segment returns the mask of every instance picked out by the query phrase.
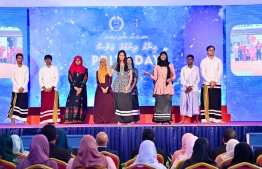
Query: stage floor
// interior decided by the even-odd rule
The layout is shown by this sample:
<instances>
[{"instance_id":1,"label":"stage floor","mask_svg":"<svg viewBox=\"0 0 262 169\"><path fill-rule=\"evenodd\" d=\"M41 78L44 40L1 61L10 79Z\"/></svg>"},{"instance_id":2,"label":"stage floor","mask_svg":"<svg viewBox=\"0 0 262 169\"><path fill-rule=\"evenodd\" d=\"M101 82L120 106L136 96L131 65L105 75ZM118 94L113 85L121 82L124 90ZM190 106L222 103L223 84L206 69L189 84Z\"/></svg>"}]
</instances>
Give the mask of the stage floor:
<instances>
[{"instance_id":1,"label":"stage floor","mask_svg":"<svg viewBox=\"0 0 262 169\"><path fill-rule=\"evenodd\" d=\"M225 127L226 126L262 126L262 121L254 122L256 121L245 121L247 122L242 121L240 122L220 123L182 123L166 124L160 125L162 124L152 123L148 123L128 124L124 124L120 125L114 124L55 124L56 128L74 128L85 127L83 128L90 127L147 127L145 126L152 127L185 127L183 126L191 127L189 126L196 127L197 127L217 126L217 127L221 126ZM8 124L0 124L0 128L41 128L45 125L28 125L18 124L14 125Z\"/></svg>"}]
</instances>

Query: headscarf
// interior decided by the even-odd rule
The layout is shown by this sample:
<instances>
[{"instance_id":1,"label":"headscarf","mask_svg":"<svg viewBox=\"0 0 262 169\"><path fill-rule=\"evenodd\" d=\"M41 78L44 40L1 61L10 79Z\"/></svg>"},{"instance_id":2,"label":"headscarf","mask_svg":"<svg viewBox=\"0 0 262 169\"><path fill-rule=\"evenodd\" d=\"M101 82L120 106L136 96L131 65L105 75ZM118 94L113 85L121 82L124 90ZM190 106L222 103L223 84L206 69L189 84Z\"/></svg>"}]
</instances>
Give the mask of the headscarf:
<instances>
[{"instance_id":1,"label":"headscarf","mask_svg":"<svg viewBox=\"0 0 262 169\"><path fill-rule=\"evenodd\" d=\"M159 65L161 67L167 67L167 79L171 78L171 74L170 67L169 66L170 62L168 62L168 56L166 52L164 51L163 50L160 54L158 63L156 64ZM166 55L166 59L164 60L165 61L161 60L161 55L164 54ZM169 83L166 82L166 87Z\"/></svg>"},{"instance_id":2,"label":"headscarf","mask_svg":"<svg viewBox=\"0 0 262 169\"><path fill-rule=\"evenodd\" d=\"M187 158L190 158L191 157L193 152L193 148L197 139L199 138L195 136L190 136L186 141L186 147L185 156L186 154Z\"/></svg>"},{"instance_id":3,"label":"headscarf","mask_svg":"<svg viewBox=\"0 0 262 169\"><path fill-rule=\"evenodd\" d=\"M68 144L68 141L67 136L64 130L59 128L57 130L58 139L57 139L55 144L59 147L66 149L70 152L71 152L71 148Z\"/></svg>"},{"instance_id":4,"label":"headscarf","mask_svg":"<svg viewBox=\"0 0 262 169\"><path fill-rule=\"evenodd\" d=\"M21 139L18 135L11 135L12 140L13 144L13 146L12 151L15 152L19 152L25 155L28 155L29 153L29 152L24 150L23 145L23 143Z\"/></svg>"},{"instance_id":5,"label":"headscarf","mask_svg":"<svg viewBox=\"0 0 262 169\"><path fill-rule=\"evenodd\" d=\"M235 147L239 142L239 141L235 139L231 139L227 142L226 147L226 154L220 156L222 160L226 160L230 158L234 157L234 151Z\"/></svg>"},{"instance_id":6,"label":"headscarf","mask_svg":"<svg viewBox=\"0 0 262 169\"><path fill-rule=\"evenodd\" d=\"M148 140L146 140L142 142L139 148L139 152L137 157L134 163L132 164L143 163L144 163L156 168L159 169L166 168L163 165L158 162L157 158L157 154L155 145L152 141Z\"/></svg>"},{"instance_id":7,"label":"headscarf","mask_svg":"<svg viewBox=\"0 0 262 169\"><path fill-rule=\"evenodd\" d=\"M107 68L107 66L103 66L101 63L102 61L106 61L106 57L105 59L104 57L100 59L100 64L98 72L98 79L100 83L105 83L105 78L108 73Z\"/></svg>"},{"instance_id":8,"label":"headscarf","mask_svg":"<svg viewBox=\"0 0 262 169\"><path fill-rule=\"evenodd\" d=\"M189 137L194 136L193 134L189 133L185 133L182 137L182 146L180 150L175 151L175 153L174 153L172 158L173 160L171 161L173 161L180 155L185 153L186 151L186 141Z\"/></svg>"},{"instance_id":9,"label":"headscarf","mask_svg":"<svg viewBox=\"0 0 262 169\"><path fill-rule=\"evenodd\" d=\"M80 57L79 55L75 57L69 69L70 73L73 74L75 72L81 74L82 74L86 73L86 69L83 65L83 61L81 55ZM76 59L80 59L81 60L81 64L79 65L78 65L75 63Z\"/></svg>"},{"instance_id":10,"label":"headscarf","mask_svg":"<svg viewBox=\"0 0 262 169\"><path fill-rule=\"evenodd\" d=\"M46 163L49 159L49 155L50 151L49 143L47 139L47 137L42 134L41 134L34 136L31 142L30 147L30 152L27 159L28 161L31 165L38 164L42 164Z\"/></svg>"},{"instance_id":11,"label":"headscarf","mask_svg":"<svg viewBox=\"0 0 262 169\"><path fill-rule=\"evenodd\" d=\"M242 143L238 143L235 147L234 152L234 157L231 162L230 166L232 166L239 163L244 162L248 162L253 164L254 162L254 154L250 145L244 142L240 142Z\"/></svg>"},{"instance_id":12,"label":"headscarf","mask_svg":"<svg viewBox=\"0 0 262 169\"><path fill-rule=\"evenodd\" d=\"M212 158L211 149L211 147L208 140L205 138L198 138L195 143L195 144L193 148L193 152L191 158L186 161L188 163L186 164L192 165L200 162L204 162L213 165L211 164L215 164L215 162Z\"/></svg>"},{"instance_id":13,"label":"headscarf","mask_svg":"<svg viewBox=\"0 0 262 169\"><path fill-rule=\"evenodd\" d=\"M98 166L107 168L108 166L106 157L99 152L98 149L96 141L93 136L89 135L87 135L83 137L80 142L80 147L78 151L78 155L75 158L73 162L72 168L87 167Z\"/></svg>"},{"instance_id":14,"label":"headscarf","mask_svg":"<svg viewBox=\"0 0 262 169\"><path fill-rule=\"evenodd\" d=\"M14 162L13 161L17 156L18 155L14 154L12 150L13 144L11 136L8 134L2 134L0 137L0 141L2 148L2 159L10 162Z\"/></svg>"}]
</instances>

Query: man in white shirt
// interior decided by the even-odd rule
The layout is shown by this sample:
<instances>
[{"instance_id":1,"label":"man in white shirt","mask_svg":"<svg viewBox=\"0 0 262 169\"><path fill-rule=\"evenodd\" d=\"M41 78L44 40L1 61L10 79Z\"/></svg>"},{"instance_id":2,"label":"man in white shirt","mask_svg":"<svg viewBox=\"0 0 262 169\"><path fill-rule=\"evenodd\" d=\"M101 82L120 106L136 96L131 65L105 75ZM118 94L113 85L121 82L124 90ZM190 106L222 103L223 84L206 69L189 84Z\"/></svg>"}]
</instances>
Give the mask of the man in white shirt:
<instances>
[{"instance_id":1,"label":"man in white shirt","mask_svg":"<svg viewBox=\"0 0 262 169\"><path fill-rule=\"evenodd\" d=\"M28 67L22 64L23 62L23 54L19 53L17 55L16 53L16 58L17 64L12 67L11 72L11 80L13 85L12 94L12 98L9 111L8 114L8 118L11 118L12 122L12 125L15 125L16 120L24 121L24 124L27 124L28 106L28 90L29 74Z\"/></svg>"},{"instance_id":2,"label":"man in white shirt","mask_svg":"<svg viewBox=\"0 0 262 169\"><path fill-rule=\"evenodd\" d=\"M42 67L39 72L39 82L41 89L41 101L40 120L40 124L55 123L61 122L60 121L60 112L59 105L58 88L57 90L59 78L58 69L50 63L52 63L52 56L47 54L44 58L45 62L46 62L46 66Z\"/></svg>"},{"instance_id":3,"label":"man in white shirt","mask_svg":"<svg viewBox=\"0 0 262 169\"><path fill-rule=\"evenodd\" d=\"M181 119L180 123L184 123L184 118L185 116L192 117L194 114L196 117L196 121L198 122L199 109L198 100L198 84L200 80L199 73L199 69L197 66L193 65L194 60L194 56L192 55L188 55L186 60L188 64L188 65L183 67L181 70L180 80L182 85L182 90L180 100L180 114L182 117L182 121Z\"/></svg>"},{"instance_id":4,"label":"man in white shirt","mask_svg":"<svg viewBox=\"0 0 262 169\"><path fill-rule=\"evenodd\" d=\"M213 122L217 123L222 122L221 109L221 85L220 81L223 73L223 68L222 61L218 57L214 56L215 48L214 46L208 46L206 50L207 50L207 52L208 56L202 60L200 64L201 74L203 78L204 79L203 84L201 91L201 121L204 123L208 122Z\"/></svg>"}]
</instances>

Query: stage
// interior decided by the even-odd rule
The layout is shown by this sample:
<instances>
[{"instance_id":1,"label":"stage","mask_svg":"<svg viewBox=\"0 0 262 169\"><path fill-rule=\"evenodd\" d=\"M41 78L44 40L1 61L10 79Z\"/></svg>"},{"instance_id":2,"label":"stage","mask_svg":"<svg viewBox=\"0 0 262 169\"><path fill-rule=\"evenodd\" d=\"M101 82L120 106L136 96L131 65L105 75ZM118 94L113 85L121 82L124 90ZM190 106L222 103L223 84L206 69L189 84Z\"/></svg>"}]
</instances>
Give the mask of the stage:
<instances>
[{"instance_id":1,"label":"stage","mask_svg":"<svg viewBox=\"0 0 262 169\"><path fill-rule=\"evenodd\" d=\"M222 145L222 136L225 129L230 128L234 129L237 133L237 139L240 141L246 141L246 133L255 132L262 132L262 122L231 122L229 123L221 123L217 124L213 123L185 123L181 124L177 123L170 125L159 125L155 123L143 123L128 125L106 124L57 124L55 128L63 128L66 132L68 136L68 141L70 146L77 148L83 135L89 134L95 137L98 132L103 131L107 133L110 141L109 142L108 147L119 152L121 163L126 161L130 158L131 150L139 146L141 142L141 136L144 128L148 128L152 129L155 133L155 143L157 147L162 148L165 152L168 157L176 150L181 147L181 138L184 133L190 132L199 137L206 137L210 142L212 148ZM43 126L44 125L18 125L14 126L1 124L0 127L0 134L7 133L12 134L16 134L22 137L24 144L24 148L29 147L30 141L33 135L38 134Z\"/></svg>"}]
</instances>

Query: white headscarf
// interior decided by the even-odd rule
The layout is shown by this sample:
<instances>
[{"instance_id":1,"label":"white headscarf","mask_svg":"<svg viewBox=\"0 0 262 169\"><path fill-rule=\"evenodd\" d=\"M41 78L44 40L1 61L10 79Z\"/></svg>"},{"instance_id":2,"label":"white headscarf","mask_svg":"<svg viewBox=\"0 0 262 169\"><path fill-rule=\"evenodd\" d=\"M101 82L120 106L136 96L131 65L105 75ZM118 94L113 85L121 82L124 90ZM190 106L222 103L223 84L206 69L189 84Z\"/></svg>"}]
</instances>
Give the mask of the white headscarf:
<instances>
[{"instance_id":1,"label":"white headscarf","mask_svg":"<svg viewBox=\"0 0 262 169\"><path fill-rule=\"evenodd\" d=\"M23 145L21 138L17 135L11 135L12 140L13 144L13 146L12 151L15 152L19 152L25 155L28 155L29 153L29 152L24 150Z\"/></svg>"},{"instance_id":2,"label":"white headscarf","mask_svg":"<svg viewBox=\"0 0 262 169\"><path fill-rule=\"evenodd\" d=\"M152 141L148 140L146 140L142 142L140 146L138 155L134 163L132 164L143 163L147 164L158 169L166 169L166 167L158 162L157 158L157 154L155 145Z\"/></svg>"},{"instance_id":3,"label":"white headscarf","mask_svg":"<svg viewBox=\"0 0 262 169\"><path fill-rule=\"evenodd\" d=\"M231 139L227 142L226 147L226 152L225 154L220 156L222 160L224 160L234 157L234 150L235 146L239 143L239 141L235 139Z\"/></svg>"}]
</instances>

